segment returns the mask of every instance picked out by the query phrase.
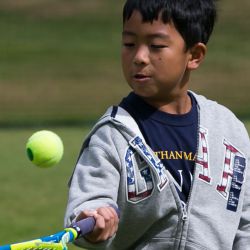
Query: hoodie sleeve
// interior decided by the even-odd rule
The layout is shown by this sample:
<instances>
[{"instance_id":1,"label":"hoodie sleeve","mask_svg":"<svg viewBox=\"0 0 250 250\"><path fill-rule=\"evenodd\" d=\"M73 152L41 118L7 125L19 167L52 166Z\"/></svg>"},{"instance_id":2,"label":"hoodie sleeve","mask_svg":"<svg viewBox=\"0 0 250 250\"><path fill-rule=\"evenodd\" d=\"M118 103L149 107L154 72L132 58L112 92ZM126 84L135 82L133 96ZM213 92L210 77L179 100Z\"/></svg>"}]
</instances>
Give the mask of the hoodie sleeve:
<instances>
[{"instance_id":1,"label":"hoodie sleeve","mask_svg":"<svg viewBox=\"0 0 250 250\"><path fill-rule=\"evenodd\" d=\"M65 226L69 226L84 209L95 209L99 207L112 205L117 206L116 204L120 179L120 165L118 154L112 138L115 134L112 128L112 125L105 125L96 131L91 137L89 142L82 150L74 171L70 184L68 204L67 206L65 218ZM83 239L79 239L76 244L89 249L104 249L112 240L98 244L91 244Z\"/></svg>"},{"instance_id":2,"label":"hoodie sleeve","mask_svg":"<svg viewBox=\"0 0 250 250\"><path fill-rule=\"evenodd\" d=\"M245 187L244 200L243 204L242 213L237 233L235 238L233 248L231 249L238 250L245 250L247 246L250 246L250 156L248 156L248 163L245 181ZM250 151L250 147L248 147L249 149L249 153Z\"/></svg>"}]
</instances>

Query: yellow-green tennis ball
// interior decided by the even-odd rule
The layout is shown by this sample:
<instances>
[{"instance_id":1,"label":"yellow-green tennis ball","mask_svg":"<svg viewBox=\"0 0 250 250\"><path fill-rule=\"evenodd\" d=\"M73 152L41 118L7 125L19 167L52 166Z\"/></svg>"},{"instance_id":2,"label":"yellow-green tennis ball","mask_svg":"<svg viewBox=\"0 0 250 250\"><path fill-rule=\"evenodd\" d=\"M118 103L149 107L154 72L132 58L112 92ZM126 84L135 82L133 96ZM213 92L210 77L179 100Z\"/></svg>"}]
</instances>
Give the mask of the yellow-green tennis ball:
<instances>
[{"instance_id":1,"label":"yellow-green tennis ball","mask_svg":"<svg viewBox=\"0 0 250 250\"><path fill-rule=\"evenodd\" d=\"M51 167L57 164L61 159L62 158L64 149L62 140L61 139L58 135L51 131L43 130L36 132L28 139L26 146L26 150L28 157L35 165L39 167L46 168Z\"/></svg>"}]
</instances>

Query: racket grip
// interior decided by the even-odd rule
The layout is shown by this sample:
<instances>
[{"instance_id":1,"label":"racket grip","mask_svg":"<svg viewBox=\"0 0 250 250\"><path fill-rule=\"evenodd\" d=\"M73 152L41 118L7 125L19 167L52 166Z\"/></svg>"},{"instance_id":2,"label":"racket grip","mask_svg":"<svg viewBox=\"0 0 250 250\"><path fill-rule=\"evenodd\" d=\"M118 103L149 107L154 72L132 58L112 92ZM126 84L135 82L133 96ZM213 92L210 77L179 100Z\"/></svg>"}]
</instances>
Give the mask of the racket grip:
<instances>
[{"instance_id":1,"label":"racket grip","mask_svg":"<svg viewBox=\"0 0 250 250\"><path fill-rule=\"evenodd\" d=\"M76 222L71 226L76 229L80 237L87 234L93 231L93 230L95 226L96 221L95 221L94 217L87 217L87 218L80 220ZM119 218L120 216L120 212L118 208L114 206L112 206L115 210L118 216Z\"/></svg>"},{"instance_id":2,"label":"racket grip","mask_svg":"<svg viewBox=\"0 0 250 250\"><path fill-rule=\"evenodd\" d=\"M75 228L76 228L80 235L84 235L89 233L93 231L96 221L95 221L94 217L89 217L84 219L83 219L74 223L72 226Z\"/></svg>"}]
</instances>

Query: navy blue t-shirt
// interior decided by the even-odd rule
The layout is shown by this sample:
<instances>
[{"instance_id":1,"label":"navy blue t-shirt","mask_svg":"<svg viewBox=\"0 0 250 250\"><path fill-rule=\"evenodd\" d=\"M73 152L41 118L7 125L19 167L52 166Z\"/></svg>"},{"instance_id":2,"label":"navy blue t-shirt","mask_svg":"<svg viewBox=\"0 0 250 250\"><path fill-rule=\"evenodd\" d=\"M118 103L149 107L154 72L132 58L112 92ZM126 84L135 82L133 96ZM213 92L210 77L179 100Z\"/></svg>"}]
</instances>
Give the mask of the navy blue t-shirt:
<instances>
[{"instance_id":1,"label":"navy blue t-shirt","mask_svg":"<svg viewBox=\"0 0 250 250\"><path fill-rule=\"evenodd\" d=\"M181 199L185 203L187 201L191 186L196 154L197 146L198 120L197 104L193 96L190 94L192 102L192 109L187 114L179 115L171 114L160 111L147 103L141 98L132 92L127 97L123 99L119 106L123 108L135 119L146 141L173 177L176 187Z\"/></svg>"}]
</instances>

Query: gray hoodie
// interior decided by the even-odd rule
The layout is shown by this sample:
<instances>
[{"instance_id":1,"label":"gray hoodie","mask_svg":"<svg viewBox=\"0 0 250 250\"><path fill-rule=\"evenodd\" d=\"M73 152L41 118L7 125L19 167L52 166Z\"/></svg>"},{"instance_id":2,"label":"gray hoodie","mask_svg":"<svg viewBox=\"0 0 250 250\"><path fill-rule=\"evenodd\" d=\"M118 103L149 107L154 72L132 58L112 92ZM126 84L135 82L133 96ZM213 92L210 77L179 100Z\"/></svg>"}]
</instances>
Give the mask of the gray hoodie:
<instances>
[{"instance_id":1,"label":"gray hoodie","mask_svg":"<svg viewBox=\"0 0 250 250\"><path fill-rule=\"evenodd\" d=\"M83 209L94 209L101 206L112 205L118 206L121 212L118 232L115 236L104 242L96 244L91 244L81 237L75 244L88 249L132 249L155 250L161 249L210 250L250 249L250 172L248 167L250 151L249 137L243 124L226 108L214 102L193 93L198 103L199 121L199 130L197 136L198 143L196 164L191 191L186 206L182 205L174 184L172 177L146 143L135 121L126 111L119 107L111 107L93 128L84 143L76 166L70 182L69 197L65 218L65 226L70 225Z\"/></svg>"}]
</instances>

